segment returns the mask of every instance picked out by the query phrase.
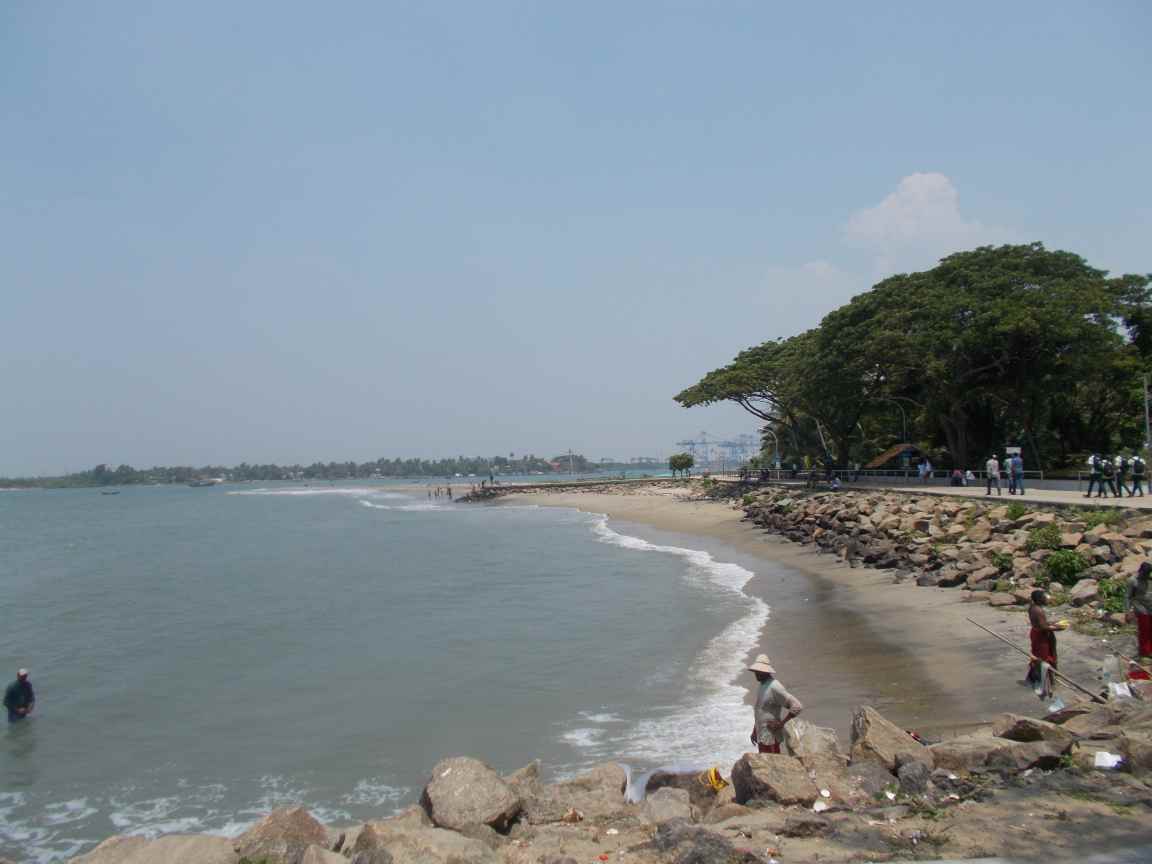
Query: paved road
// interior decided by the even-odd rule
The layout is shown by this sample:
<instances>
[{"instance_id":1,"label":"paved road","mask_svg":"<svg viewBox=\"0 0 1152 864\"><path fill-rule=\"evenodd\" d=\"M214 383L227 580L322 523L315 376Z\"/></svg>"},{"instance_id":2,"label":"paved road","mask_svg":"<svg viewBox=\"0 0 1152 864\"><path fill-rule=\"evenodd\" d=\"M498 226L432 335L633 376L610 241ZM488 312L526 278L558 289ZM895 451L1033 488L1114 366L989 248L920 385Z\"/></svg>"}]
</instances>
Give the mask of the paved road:
<instances>
[{"instance_id":1,"label":"paved road","mask_svg":"<svg viewBox=\"0 0 1152 864\"><path fill-rule=\"evenodd\" d=\"M1152 846L1142 847L1092 855L1087 857L1078 855L1062 856L1058 851L1041 859L1046 864L1148 864L1152 859ZM1026 861L1022 859L992 858L968 859L961 860L955 859L905 862L905 864L1036 864L1036 861Z\"/></svg>"},{"instance_id":2,"label":"paved road","mask_svg":"<svg viewBox=\"0 0 1152 864\"><path fill-rule=\"evenodd\" d=\"M997 496L994 491L991 496L987 496L984 487L961 487L912 485L908 486L895 487L896 491L913 493L985 499L996 498L1002 503L1010 503L1014 501L1025 501L1048 504L1057 504L1075 506L1108 507L1117 507L1152 510L1152 495L1132 498L1126 496L1122 498L1085 498L1083 494L1075 491L1052 490L1046 489L1029 491L1023 495L1009 495L1005 489L1003 496Z\"/></svg>"}]
</instances>

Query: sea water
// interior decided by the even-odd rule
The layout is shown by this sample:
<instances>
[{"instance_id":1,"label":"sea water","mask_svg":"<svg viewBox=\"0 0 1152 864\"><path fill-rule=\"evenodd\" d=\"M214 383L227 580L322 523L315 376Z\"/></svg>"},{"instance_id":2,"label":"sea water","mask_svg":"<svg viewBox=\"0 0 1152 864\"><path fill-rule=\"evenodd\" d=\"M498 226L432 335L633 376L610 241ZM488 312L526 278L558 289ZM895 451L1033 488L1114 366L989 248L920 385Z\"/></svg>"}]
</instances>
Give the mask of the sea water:
<instances>
[{"instance_id":1,"label":"sea water","mask_svg":"<svg viewBox=\"0 0 1152 864\"><path fill-rule=\"evenodd\" d=\"M474 755L507 772L539 757L548 776L561 777L610 758L644 771L658 765L730 764L745 748L749 715L736 679L768 616L767 605L744 592L752 571L703 551L641 538L644 530L614 525L600 515L547 507L458 505L385 485L134 488L112 497L85 490L0 492L0 673L28 666L39 698L34 718L0 729L0 853L40 861L60 860L116 833L208 832L233 835L275 806L301 803L328 823L380 818L414 801L438 758Z\"/></svg>"}]
</instances>

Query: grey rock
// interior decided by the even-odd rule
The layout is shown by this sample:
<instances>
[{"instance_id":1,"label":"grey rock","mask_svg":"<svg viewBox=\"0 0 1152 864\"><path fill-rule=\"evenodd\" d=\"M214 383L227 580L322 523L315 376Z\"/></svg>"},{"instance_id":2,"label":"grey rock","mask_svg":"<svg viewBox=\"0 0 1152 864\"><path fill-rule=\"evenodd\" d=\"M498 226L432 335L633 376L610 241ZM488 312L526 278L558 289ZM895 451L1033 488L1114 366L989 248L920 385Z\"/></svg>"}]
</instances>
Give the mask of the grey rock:
<instances>
[{"instance_id":1,"label":"grey rock","mask_svg":"<svg viewBox=\"0 0 1152 864\"><path fill-rule=\"evenodd\" d=\"M832 832L832 823L826 818L814 813L802 813L794 815L787 816L783 829L779 832L782 836L795 838L824 836Z\"/></svg>"},{"instance_id":2,"label":"grey rock","mask_svg":"<svg viewBox=\"0 0 1152 864\"><path fill-rule=\"evenodd\" d=\"M90 852L72 860L75 864L235 864L239 859L229 839L197 835L171 835L151 840L141 837L115 836L104 841Z\"/></svg>"},{"instance_id":3,"label":"grey rock","mask_svg":"<svg viewBox=\"0 0 1152 864\"><path fill-rule=\"evenodd\" d=\"M645 820L652 823L659 823L674 819L685 819L693 822L694 812L688 792L683 789L668 787L663 787L648 795L641 806L641 811Z\"/></svg>"},{"instance_id":4,"label":"grey rock","mask_svg":"<svg viewBox=\"0 0 1152 864\"><path fill-rule=\"evenodd\" d=\"M763 859L748 850L738 848L725 838L705 828L674 820L659 825L651 842L652 847L673 864L763 864Z\"/></svg>"},{"instance_id":5,"label":"grey rock","mask_svg":"<svg viewBox=\"0 0 1152 864\"><path fill-rule=\"evenodd\" d=\"M931 755L925 747L870 706L863 706L854 713L852 720L852 734L851 759L853 763L866 760L876 761L891 772L895 771L898 757L902 754L919 761L925 761L931 768Z\"/></svg>"},{"instance_id":6,"label":"grey rock","mask_svg":"<svg viewBox=\"0 0 1152 864\"><path fill-rule=\"evenodd\" d=\"M748 753L736 762L732 770L732 782L735 789L735 802L743 804L751 800L774 801L783 805L799 804L810 806L819 796L819 791L808 775L807 770L799 759L790 756L774 754Z\"/></svg>"},{"instance_id":7,"label":"grey rock","mask_svg":"<svg viewBox=\"0 0 1152 864\"><path fill-rule=\"evenodd\" d=\"M522 802L511 786L486 764L470 757L453 757L441 761L434 767L431 778L422 795L421 803L434 823L440 827L458 830L470 825L482 824L504 832L521 810Z\"/></svg>"},{"instance_id":8,"label":"grey rock","mask_svg":"<svg viewBox=\"0 0 1152 864\"><path fill-rule=\"evenodd\" d=\"M900 789L904 794L914 796L921 796L927 793L931 774L926 764L916 761L910 761L902 764L897 773Z\"/></svg>"},{"instance_id":9,"label":"grey rock","mask_svg":"<svg viewBox=\"0 0 1152 864\"><path fill-rule=\"evenodd\" d=\"M265 859L271 864L301 864L305 851L312 845L328 848L328 831L303 807L277 809L243 833L232 842L238 856L258 861Z\"/></svg>"}]
</instances>

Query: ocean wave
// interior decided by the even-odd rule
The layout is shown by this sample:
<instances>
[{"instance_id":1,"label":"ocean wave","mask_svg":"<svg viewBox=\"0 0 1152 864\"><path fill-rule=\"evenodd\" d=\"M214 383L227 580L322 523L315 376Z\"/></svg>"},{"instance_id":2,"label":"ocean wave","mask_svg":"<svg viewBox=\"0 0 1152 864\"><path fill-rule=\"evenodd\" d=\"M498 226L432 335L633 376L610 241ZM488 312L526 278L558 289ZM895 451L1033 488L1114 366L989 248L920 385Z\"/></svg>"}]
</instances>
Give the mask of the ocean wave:
<instances>
[{"instance_id":1,"label":"ocean wave","mask_svg":"<svg viewBox=\"0 0 1152 864\"><path fill-rule=\"evenodd\" d=\"M744 702L747 689L735 683L744 669L745 658L757 644L770 616L770 607L760 598L748 595L743 590L755 573L735 563L718 561L707 551L653 543L609 528L607 515L597 514L591 527L598 540L631 550L669 554L683 558L689 565L685 577L691 580L703 579L738 599L746 608L745 614L711 639L689 668L685 703L666 714L641 720L610 740L621 757L642 760L649 764L666 765L670 763L701 767L731 763L747 750L748 710Z\"/></svg>"},{"instance_id":2,"label":"ocean wave","mask_svg":"<svg viewBox=\"0 0 1152 864\"><path fill-rule=\"evenodd\" d=\"M331 487L277 488L273 487L248 490L233 490L225 494L236 496L282 496L295 497L328 495L382 498L389 499L402 499L412 497L401 493L388 492L372 487Z\"/></svg>"},{"instance_id":3,"label":"ocean wave","mask_svg":"<svg viewBox=\"0 0 1152 864\"><path fill-rule=\"evenodd\" d=\"M377 504L371 501L365 500L358 502L363 506L371 509L407 512L430 512L452 510L457 508L444 505L429 503L421 503L398 505L391 505Z\"/></svg>"}]
</instances>

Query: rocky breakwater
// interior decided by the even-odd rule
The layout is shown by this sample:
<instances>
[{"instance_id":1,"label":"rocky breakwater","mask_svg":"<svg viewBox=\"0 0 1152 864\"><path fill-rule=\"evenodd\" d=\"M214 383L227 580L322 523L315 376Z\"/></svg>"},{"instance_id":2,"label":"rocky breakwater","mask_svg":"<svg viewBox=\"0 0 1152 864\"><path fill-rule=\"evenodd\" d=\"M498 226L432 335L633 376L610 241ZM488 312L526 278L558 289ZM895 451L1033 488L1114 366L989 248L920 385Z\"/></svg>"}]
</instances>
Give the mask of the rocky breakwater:
<instances>
[{"instance_id":1,"label":"rocky breakwater","mask_svg":"<svg viewBox=\"0 0 1152 864\"><path fill-rule=\"evenodd\" d=\"M1049 591L1051 603L1082 610L1081 618L1092 617L1114 626L1123 626L1124 581L1147 559L1152 546L1152 516L1134 511L1042 508L1022 502L992 503L901 493L859 492L824 492L812 494L776 489L743 496L742 505L748 520L794 541L813 545L874 567L895 570L899 578L914 579L918 585L962 589L969 592L964 599L1000 606L1027 606L1031 591L1039 586Z\"/></svg>"},{"instance_id":2,"label":"rocky breakwater","mask_svg":"<svg viewBox=\"0 0 1152 864\"><path fill-rule=\"evenodd\" d=\"M536 762L506 777L479 760L457 756L435 765L419 804L395 815L344 828L324 826L303 808L278 809L234 839L206 836L114 837L74 861L80 864L570 864L613 861L631 864L765 864L769 862L892 860L916 851L962 857L986 854L1011 836L1041 844L1057 842L1053 830L1072 843L1085 824L1115 840L1132 841L1143 835L1152 789L1144 780L1152 768L1152 707L1132 701L1105 705L1077 704L1044 721L1009 714L981 732L933 744L923 743L866 706L853 713L851 745L843 752L834 731L796 720L788 729L792 755L748 753L732 766L728 786L705 773L660 771L647 778L645 799L635 804L626 798L627 771L609 762L571 780L543 783ZM1011 830L1025 809L1032 820L1039 814L1056 814L1035 833ZM1097 752L1121 759L1118 767L1102 768Z\"/></svg>"}]
</instances>

